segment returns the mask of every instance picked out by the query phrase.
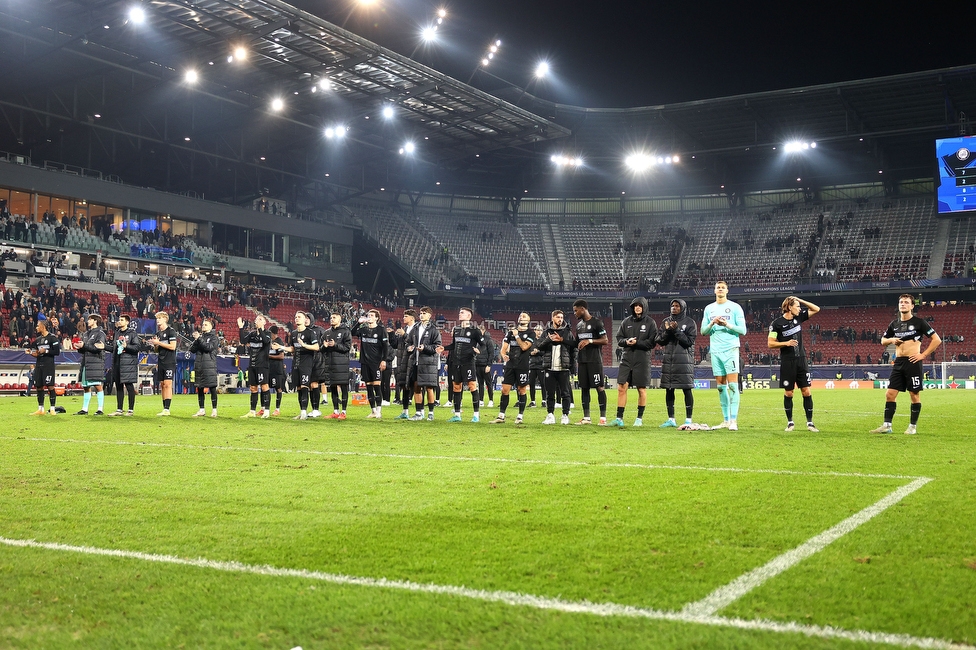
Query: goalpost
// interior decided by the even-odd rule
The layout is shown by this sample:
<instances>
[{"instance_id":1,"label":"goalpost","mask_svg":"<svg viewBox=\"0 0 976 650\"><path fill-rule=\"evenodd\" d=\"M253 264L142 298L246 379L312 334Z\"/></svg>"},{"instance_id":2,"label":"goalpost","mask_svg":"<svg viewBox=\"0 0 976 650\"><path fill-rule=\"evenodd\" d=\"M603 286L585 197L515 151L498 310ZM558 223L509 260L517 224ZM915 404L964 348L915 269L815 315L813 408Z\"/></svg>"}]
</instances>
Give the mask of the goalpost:
<instances>
[{"instance_id":1,"label":"goalpost","mask_svg":"<svg viewBox=\"0 0 976 650\"><path fill-rule=\"evenodd\" d=\"M964 385L966 381L973 381L976 376L976 363L972 362L941 362L940 375L937 379L943 388L954 382Z\"/></svg>"}]
</instances>

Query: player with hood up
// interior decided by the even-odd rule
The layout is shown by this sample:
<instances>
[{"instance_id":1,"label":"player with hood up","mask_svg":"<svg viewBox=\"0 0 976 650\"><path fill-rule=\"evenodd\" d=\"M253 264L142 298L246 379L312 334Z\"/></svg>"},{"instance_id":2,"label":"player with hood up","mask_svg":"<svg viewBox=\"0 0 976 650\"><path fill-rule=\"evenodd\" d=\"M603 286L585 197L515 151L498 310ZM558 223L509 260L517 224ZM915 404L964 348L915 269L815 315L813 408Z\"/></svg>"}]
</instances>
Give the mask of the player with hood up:
<instances>
[{"instance_id":1,"label":"player with hood up","mask_svg":"<svg viewBox=\"0 0 976 650\"><path fill-rule=\"evenodd\" d=\"M694 390L694 360L697 323L687 315L687 303L682 299L673 299L670 304L670 314L663 322L655 340L656 344L665 349L662 366L661 387L666 390L666 404L668 419L660 427L678 427L675 417L675 391L680 388L683 392L686 415L685 423L678 428L688 430L693 426Z\"/></svg>"},{"instance_id":2,"label":"player with hood up","mask_svg":"<svg viewBox=\"0 0 976 650\"><path fill-rule=\"evenodd\" d=\"M623 417L627 401L627 389L632 386L638 388L638 413L633 426L643 426L642 420L647 398L646 391L650 384L651 372L651 351L654 347L657 330L656 322L647 313L647 300L642 297L637 297L631 303L629 309L630 315L622 321L617 333L617 343L624 351L618 371L618 396L616 417L609 426L624 427Z\"/></svg>"}]
</instances>

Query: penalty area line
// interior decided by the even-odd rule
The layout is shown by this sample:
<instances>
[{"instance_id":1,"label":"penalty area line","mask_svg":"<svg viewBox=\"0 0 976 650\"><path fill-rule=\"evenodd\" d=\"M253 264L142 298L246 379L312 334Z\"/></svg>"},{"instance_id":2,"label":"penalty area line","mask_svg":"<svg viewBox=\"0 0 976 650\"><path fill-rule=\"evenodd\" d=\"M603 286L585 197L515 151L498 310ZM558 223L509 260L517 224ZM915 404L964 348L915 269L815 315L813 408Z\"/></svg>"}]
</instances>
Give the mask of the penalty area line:
<instances>
[{"instance_id":1,"label":"penalty area line","mask_svg":"<svg viewBox=\"0 0 976 650\"><path fill-rule=\"evenodd\" d=\"M74 553L198 568L222 572L317 581L340 585L394 590L455 597L540 610L584 614L605 617L624 617L692 624L752 631L802 635L812 637L892 645L898 647L943 650L976 650L976 646L961 644L947 640L903 634L855 630L758 619L753 620L659 610L609 603L594 603L586 601L573 601L508 591L485 591L466 587L352 576L300 569L281 568L268 565L253 565L230 561L221 561L112 549L0 537L0 546Z\"/></svg>"},{"instance_id":2,"label":"penalty area line","mask_svg":"<svg viewBox=\"0 0 976 650\"><path fill-rule=\"evenodd\" d=\"M849 533L883 512L933 480L929 478L919 478L897 489L876 502L791 550L778 556L762 566L742 575L726 585L717 589L703 599L685 606L681 612L693 616L707 616L712 615L763 584L770 579L791 568L805 559L819 552L838 539Z\"/></svg>"},{"instance_id":3,"label":"penalty area line","mask_svg":"<svg viewBox=\"0 0 976 650\"><path fill-rule=\"evenodd\" d=\"M221 445L201 445L178 443L162 443L116 440L48 438L15 436L0 436L0 440L70 444L83 444L195 450L258 453L303 454L318 456L339 456L406 460L499 463L575 467L695 471L821 477L911 480L926 477L872 473L820 471L810 472L794 470L673 465L657 464L595 462L566 460L430 455L420 455L330 450L308 450L285 448L241 447Z\"/></svg>"}]
</instances>

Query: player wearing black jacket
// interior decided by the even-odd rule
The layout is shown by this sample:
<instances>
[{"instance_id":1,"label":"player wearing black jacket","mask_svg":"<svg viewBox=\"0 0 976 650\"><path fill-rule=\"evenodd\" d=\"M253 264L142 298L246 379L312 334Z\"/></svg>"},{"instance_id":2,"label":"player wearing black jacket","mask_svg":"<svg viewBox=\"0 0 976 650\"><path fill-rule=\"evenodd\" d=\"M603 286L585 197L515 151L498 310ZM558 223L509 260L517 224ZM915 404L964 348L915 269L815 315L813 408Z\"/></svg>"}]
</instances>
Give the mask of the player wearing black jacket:
<instances>
[{"instance_id":1,"label":"player wearing black jacket","mask_svg":"<svg viewBox=\"0 0 976 650\"><path fill-rule=\"evenodd\" d=\"M237 319L240 343L246 349L249 360L247 379L250 392L250 411L241 418L251 418L259 416L266 419L270 417L270 369L271 335L265 330L266 320L263 315L258 314L254 320L254 330L249 331L245 329L245 321L241 318ZM256 413L259 396L259 389L261 409L260 413Z\"/></svg>"},{"instance_id":2,"label":"player wearing black jacket","mask_svg":"<svg viewBox=\"0 0 976 650\"><path fill-rule=\"evenodd\" d=\"M383 372L386 368L389 351L389 343L385 328L378 322L380 315L378 311L374 309L368 311L352 331L352 335L360 338L360 357L363 379L366 385L368 400L372 411L366 418L382 419L382 395L380 387Z\"/></svg>"},{"instance_id":3,"label":"player wearing black jacket","mask_svg":"<svg viewBox=\"0 0 976 650\"><path fill-rule=\"evenodd\" d=\"M482 334L484 346L480 350L475 362L478 377L479 391L479 401L484 404L486 391L488 396L487 405L491 409L494 405L493 401L494 383L492 380L492 366L496 352L496 346L483 322L479 327Z\"/></svg>"},{"instance_id":4,"label":"player wearing black jacket","mask_svg":"<svg viewBox=\"0 0 976 650\"><path fill-rule=\"evenodd\" d=\"M37 336L30 342L27 353L36 358L35 368L33 378L33 384L37 391L38 410L30 415L44 415L44 390L47 389L50 401L50 415L56 415L55 359L61 352L61 346L57 336L48 332L47 321L43 314L39 314L35 329Z\"/></svg>"},{"instance_id":5,"label":"player wearing black jacket","mask_svg":"<svg viewBox=\"0 0 976 650\"><path fill-rule=\"evenodd\" d=\"M330 388L333 412L328 418L333 419L345 420L350 388L350 360L349 355L352 345L352 338L350 329L344 324L340 313L332 313L330 317L330 328L324 331L321 340L321 352L323 359L324 372L326 378L325 382Z\"/></svg>"},{"instance_id":6,"label":"player wearing black jacket","mask_svg":"<svg viewBox=\"0 0 976 650\"><path fill-rule=\"evenodd\" d=\"M449 368L453 391L453 397L454 415L447 422L461 422L461 413L462 384L466 383L472 397L473 407L473 413L472 422L480 422L480 408L475 360L480 351L482 343L481 330L471 322L472 313L470 309L462 307L459 311L458 318L459 325L453 329L452 342L444 348L452 353L452 360L453 366Z\"/></svg>"},{"instance_id":7,"label":"player wearing black jacket","mask_svg":"<svg viewBox=\"0 0 976 650\"><path fill-rule=\"evenodd\" d=\"M116 392L117 402L117 410L108 416L133 416L136 396L135 384L138 383L139 353L143 350L136 327L128 315L120 314L115 324L116 332L113 346L112 383ZM128 411L123 411L124 401L124 395L128 395Z\"/></svg>"},{"instance_id":8,"label":"player wearing black jacket","mask_svg":"<svg viewBox=\"0 0 976 650\"><path fill-rule=\"evenodd\" d=\"M576 343L571 330L564 320L564 313L560 310L553 310L550 324L536 345L543 352L547 386L547 415L543 423L548 425L555 424L554 410L557 394L562 405L561 425L569 424L569 412L572 404L570 378L576 363Z\"/></svg>"},{"instance_id":9,"label":"player wearing black jacket","mask_svg":"<svg viewBox=\"0 0 976 650\"><path fill-rule=\"evenodd\" d=\"M96 415L103 415L104 401L104 394L103 387L105 376L105 353L107 338L105 333L101 326L103 321L99 315L93 314L87 320L87 329L81 336L81 340L74 344L75 349L81 354L81 365L79 371L79 383L83 386L84 392L82 409L74 415L88 415L92 392L97 395L97 408Z\"/></svg>"}]
</instances>

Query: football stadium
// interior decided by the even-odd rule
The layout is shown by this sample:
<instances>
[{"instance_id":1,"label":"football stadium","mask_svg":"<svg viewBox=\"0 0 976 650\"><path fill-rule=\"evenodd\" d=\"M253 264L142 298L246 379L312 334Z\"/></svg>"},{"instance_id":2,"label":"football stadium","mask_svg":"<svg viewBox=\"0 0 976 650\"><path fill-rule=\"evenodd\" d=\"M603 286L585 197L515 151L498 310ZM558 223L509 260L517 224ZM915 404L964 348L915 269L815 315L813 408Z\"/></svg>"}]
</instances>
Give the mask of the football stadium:
<instances>
[{"instance_id":1,"label":"football stadium","mask_svg":"<svg viewBox=\"0 0 976 650\"><path fill-rule=\"evenodd\" d=\"M642 21L658 9L634 5L619 33L590 5L284 0L4 0L0 13L0 648L934 648L976 649L976 132L976 70L964 45L925 50L926 18L878 17L917 59L858 50L857 12L781 36L778 21L755 19L756 36L739 32L745 18L716 8L706 25L717 34L654 68L634 47L657 55L689 40L678 26L706 18L675 8L671 31ZM586 48L558 38L592 29ZM717 72L687 73L706 59Z\"/></svg>"}]
</instances>

